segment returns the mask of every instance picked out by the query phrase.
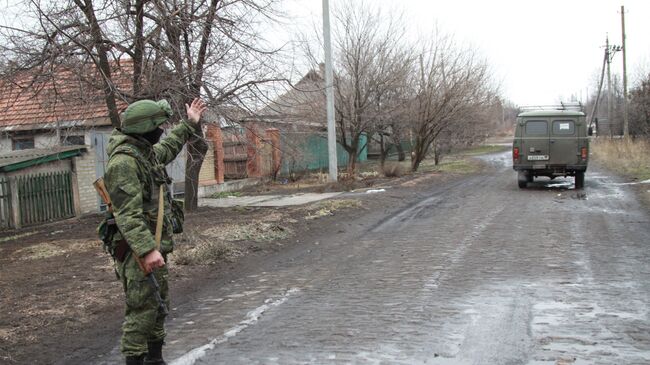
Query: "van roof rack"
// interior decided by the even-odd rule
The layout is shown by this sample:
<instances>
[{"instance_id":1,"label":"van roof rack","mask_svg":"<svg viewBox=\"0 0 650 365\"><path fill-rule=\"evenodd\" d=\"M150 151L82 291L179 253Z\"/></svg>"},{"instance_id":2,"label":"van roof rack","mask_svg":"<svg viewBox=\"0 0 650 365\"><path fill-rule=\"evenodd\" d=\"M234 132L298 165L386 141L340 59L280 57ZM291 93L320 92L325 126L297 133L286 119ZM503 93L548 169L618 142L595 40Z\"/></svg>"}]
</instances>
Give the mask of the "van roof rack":
<instances>
[{"instance_id":1,"label":"van roof rack","mask_svg":"<svg viewBox=\"0 0 650 365\"><path fill-rule=\"evenodd\" d=\"M521 112L525 111L546 110L571 110L583 112L584 111L584 107L581 102L575 102L567 103L561 102L560 104L550 105L535 105L517 106Z\"/></svg>"}]
</instances>

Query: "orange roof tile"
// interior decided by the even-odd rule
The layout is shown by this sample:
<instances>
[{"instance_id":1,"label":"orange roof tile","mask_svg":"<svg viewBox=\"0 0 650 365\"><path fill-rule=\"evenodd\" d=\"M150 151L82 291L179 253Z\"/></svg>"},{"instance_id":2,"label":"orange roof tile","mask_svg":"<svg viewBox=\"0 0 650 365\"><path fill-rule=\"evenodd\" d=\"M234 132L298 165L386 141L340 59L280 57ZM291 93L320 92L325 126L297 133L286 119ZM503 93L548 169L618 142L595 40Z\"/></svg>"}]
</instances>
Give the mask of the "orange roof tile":
<instances>
[{"instance_id":1,"label":"orange roof tile","mask_svg":"<svg viewBox=\"0 0 650 365\"><path fill-rule=\"evenodd\" d=\"M6 81L0 84L0 128L5 129L13 127L17 129L34 129L47 128L61 122L67 125L110 125L108 118L108 109L105 103L102 80L93 64L84 72L67 68L61 68L48 75L36 75L28 73L23 73L11 81ZM118 89L127 92L131 90L132 61L127 60L114 65L113 79ZM117 100L118 109L126 108L127 102L123 100Z\"/></svg>"}]
</instances>

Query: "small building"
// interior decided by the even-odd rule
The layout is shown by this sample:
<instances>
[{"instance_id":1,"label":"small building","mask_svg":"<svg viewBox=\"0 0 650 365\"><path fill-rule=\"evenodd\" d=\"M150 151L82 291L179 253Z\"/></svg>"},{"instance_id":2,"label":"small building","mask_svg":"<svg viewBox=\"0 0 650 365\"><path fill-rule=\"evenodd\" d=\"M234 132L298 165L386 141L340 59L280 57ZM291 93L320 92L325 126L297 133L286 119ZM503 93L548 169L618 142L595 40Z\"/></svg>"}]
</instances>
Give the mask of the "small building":
<instances>
[{"instance_id":1,"label":"small building","mask_svg":"<svg viewBox=\"0 0 650 365\"><path fill-rule=\"evenodd\" d=\"M95 160L88 150L88 146L80 145L76 146L62 146L45 149L34 149L15 151L0 154L0 228L17 228L76 216L97 211L96 194L92 185L95 178Z\"/></svg>"},{"instance_id":2,"label":"small building","mask_svg":"<svg viewBox=\"0 0 650 365\"><path fill-rule=\"evenodd\" d=\"M327 133L326 102L324 72L324 64L320 64L318 70L314 69L309 71L295 84L285 92L270 102L253 117L242 120L247 129L261 135L261 131L268 129L276 129L279 136L279 142L275 144L274 149L280 151L281 162L277 174L289 176L311 170L327 171L329 164ZM337 143L337 164L339 167L348 165L349 155L340 143ZM367 160L366 135L362 134L360 143L362 147L357 157L358 162Z\"/></svg>"}]
</instances>

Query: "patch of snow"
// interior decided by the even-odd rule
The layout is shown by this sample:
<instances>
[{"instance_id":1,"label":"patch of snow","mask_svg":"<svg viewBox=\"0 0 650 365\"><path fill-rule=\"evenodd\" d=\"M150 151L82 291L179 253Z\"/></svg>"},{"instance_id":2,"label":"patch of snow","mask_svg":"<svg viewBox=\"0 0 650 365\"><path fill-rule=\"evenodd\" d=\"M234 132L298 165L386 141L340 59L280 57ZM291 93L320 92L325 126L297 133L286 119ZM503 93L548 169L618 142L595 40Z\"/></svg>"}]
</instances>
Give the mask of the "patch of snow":
<instances>
[{"instance_id":1,"label":"patch of snow","mask_svg":"<svg viewBox=\"0 0 650 365\"><path fill-rule=\"evenodd\" d=\"M367 194L378 193L387 191L384 189L371 189L366 191Z\"/></svg>"}]
</instances>

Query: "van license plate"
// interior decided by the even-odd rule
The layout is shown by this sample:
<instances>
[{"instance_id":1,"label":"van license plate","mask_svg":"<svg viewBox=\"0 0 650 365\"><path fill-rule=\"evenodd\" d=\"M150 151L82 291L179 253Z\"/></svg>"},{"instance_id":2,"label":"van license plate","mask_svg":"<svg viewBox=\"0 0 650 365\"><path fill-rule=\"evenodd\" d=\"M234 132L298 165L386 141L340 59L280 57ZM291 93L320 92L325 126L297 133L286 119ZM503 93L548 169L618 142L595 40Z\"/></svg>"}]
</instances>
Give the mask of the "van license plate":
<instances>
[{"instance_id":1,"label":"van license plate","mask_svg":"<svg viewBox=\"0 0 650 365\"><path fill-rule=\"evenodd\" d=\"M549 158L549 156L547 155L528 155L527 158L530 161L535 161L548 160Z\"/></svg>"}]
</instances>

